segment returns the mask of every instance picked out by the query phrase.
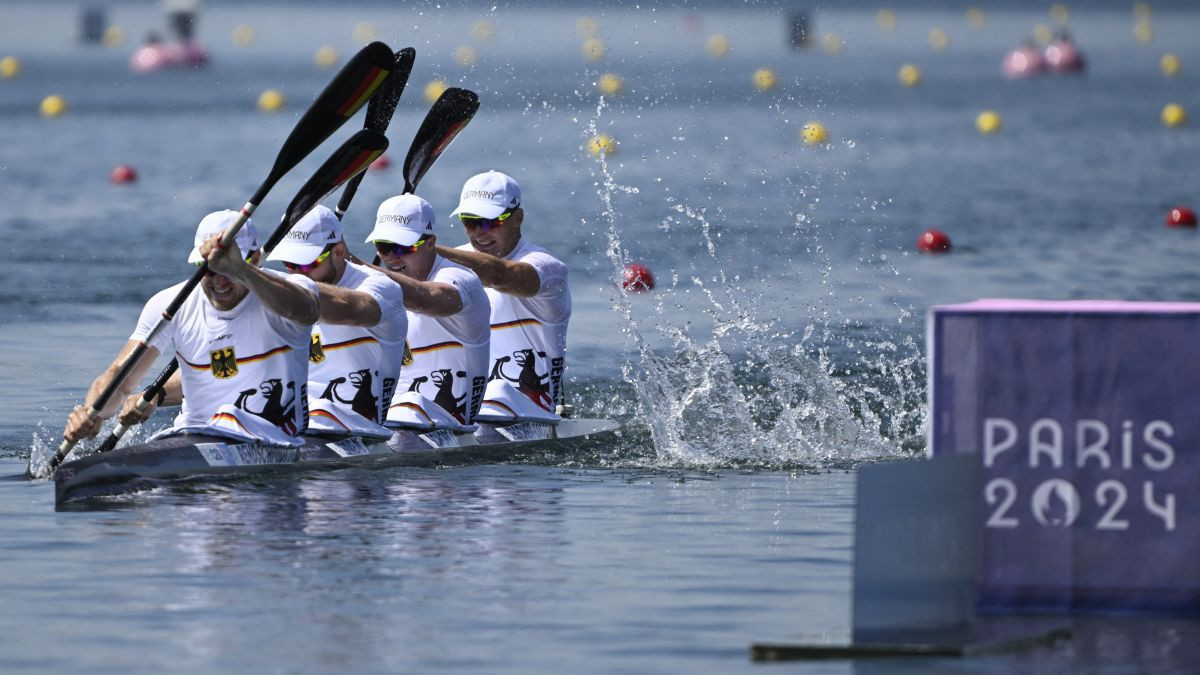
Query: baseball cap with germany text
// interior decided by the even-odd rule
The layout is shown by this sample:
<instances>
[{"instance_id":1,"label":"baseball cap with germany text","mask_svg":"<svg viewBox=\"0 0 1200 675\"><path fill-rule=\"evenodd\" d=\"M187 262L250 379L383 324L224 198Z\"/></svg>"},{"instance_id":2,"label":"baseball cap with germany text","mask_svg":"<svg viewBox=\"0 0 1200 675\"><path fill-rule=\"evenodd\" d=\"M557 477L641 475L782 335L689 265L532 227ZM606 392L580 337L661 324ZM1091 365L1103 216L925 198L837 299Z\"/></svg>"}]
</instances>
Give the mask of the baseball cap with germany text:
<instances>
[{"instance_id":1,"label":"baseball cap with germany text","mask_svg":"<svg viewBox=\"0 0 1200 675\"><path fill-rule=\"evenodd\" d=\"M519 207L521 203L521 190L516 181L506 174L492 170L473 176L466 181L461 192L459 207L449 217L454 218L464 214L470 214L489 219L496 218L506 211Z\"/></svg>"},{"instance_id":2,"label":"baseball cap with germany text","mask_svg":"<svg viewBox=\"0 0 1200 675\"><path fill-rule=\"evenodd\" d=\"M234 223L240 215L238 211L228 210L223 210L208 214L201 220L197 227L194 239L194 246L189 255L188 262L195 264L204 260L199 251L200 247L207 239L226 229ZM247 219L236 235L234 241L244 258L259 248L256 230L251 220Z\"/></svg>"}]
</instances>

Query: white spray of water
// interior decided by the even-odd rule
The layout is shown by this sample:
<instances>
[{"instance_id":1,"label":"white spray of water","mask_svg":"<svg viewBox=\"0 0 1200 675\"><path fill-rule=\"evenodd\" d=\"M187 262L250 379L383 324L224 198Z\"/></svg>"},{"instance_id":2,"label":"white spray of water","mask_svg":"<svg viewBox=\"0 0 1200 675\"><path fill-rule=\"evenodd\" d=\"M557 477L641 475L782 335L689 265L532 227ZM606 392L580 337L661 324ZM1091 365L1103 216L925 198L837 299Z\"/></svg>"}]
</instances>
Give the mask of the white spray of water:
<instances>
[{"instance_id":1,"label":"white spray of water","mask_svg":"<svg viewBox=\"0 0 1200 675\"><path fill-rule=\"evenodd\" d=\"M623 377L635 387L640 407L639 420L649 427L660 464L706 467L740 465L764 466L829 465L898 453L896 443L885 438L880 429L901 424L901 419L881 420L869 403L897 404L885 393L869 387L854 391L846 381L832 376L833 363L823 345L810 345L819 334L828 339L828 326L810 322L800 338L777 328L777 319L759 317L758 301L728 278L712 233L712 225L704 213L668 197L667 204L672 213L662 226L692 228L699 234L715 277L708 281L694 275L684 284L701 292L714 327L708 335L698 339L688 336L696 327L676 325L664 320L666 304L680 291L677 274L668 289L658 290L654 321L638 318L628 292L619 285L614 307L623 320L626 337L634 355L622 365ZM607 227L607 252L617 282L630 258L621 240L614 194L638 194L637 188L617 184L604 153L598 154L598 193ZM901 390L911 394L911 363L900 363L888 374ZM645 330L655 331L676 351L673 356L653 351ZM605 104L602 97L585 132L594 138ZM734 345L746 354L743 358L732 355ZM828 284L828 269L823 269L821 283ZM804 225L805 215L797 215L797 227Z\"/></svg>"}]
</instances>

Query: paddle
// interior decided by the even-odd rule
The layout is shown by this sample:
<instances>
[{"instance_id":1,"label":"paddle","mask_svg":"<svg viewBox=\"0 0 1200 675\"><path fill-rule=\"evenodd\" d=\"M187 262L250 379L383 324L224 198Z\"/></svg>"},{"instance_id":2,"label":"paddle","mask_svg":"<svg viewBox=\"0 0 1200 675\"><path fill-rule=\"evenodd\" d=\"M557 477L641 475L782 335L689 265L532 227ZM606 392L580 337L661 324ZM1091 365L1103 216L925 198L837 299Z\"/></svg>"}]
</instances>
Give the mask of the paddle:
<instances>
[{"instance_id":1,"label":"paddle","mask_svg":"<svg viewBox=\"0 0 1200 675\"><path fill-rule=\"evenodd\" d=\"M358 132L344 143L312 176L304 185L290 203L279 225L261 249L261 256L268 255L289 230L322 199L348 180L361 175L368 165L385 151L389 141L380 132L365 129ZM144 412L159 394L178 367L177 358L173 360L160 372L153 383L144 390L136 406L138 412ZM112 450L129 428L119 423L95 452L102 453Z\"/></svg>"},{"instance_id":2,"label":"paddle","mask_svg":"<svg viewBox=\"0 0 1200 675\"><path fill-rule=\"evenodd\" d=\"M392 50L383 43L375 42L366 46L345 65L304 114L284 143L268 176L241 210L239 218L226 230L221 246L231 246L237 233L279 179L293 168L334 132L366 102L389 74L395 60ZM147 351L147 346L172 318L187 297L206 274L208 264L204 262L164 311L162 318L139 345L127 357L110 383L88 407L87 415L92 419L96 418ZM47 466L50 476L75 444L65 439ZM33 476L32 455L28 472Z\"/></svg>"},{"instance_id":3,"label":"paddle","mask_svg":"<svg viewBox=\"0 0 1200 675\"><path fill-rule=\"evenodd\" d=\"M413 193L421 179L455 138L470 122L480 105L478 96L470 90L452 87L445 90L433 105L422 122L406 156L404 164L404 194ZM382 260L376 254L372 264L378 266Z\"/></svg>"},{"instance_id":4,"label":"paddle","mask_svg":"<svg viewBox=\"0 0 1200 675\"><path fill-rule=\"evenodd\" d=\"M409 47L395 53L395 66L387 81L377 91L368 103L364 128L385 133L409 78L415 59L415 50ZM349 206L366 172L354 177L345 187L335 210L335 215L341 220Z\"/></svg>"}]
</instances>

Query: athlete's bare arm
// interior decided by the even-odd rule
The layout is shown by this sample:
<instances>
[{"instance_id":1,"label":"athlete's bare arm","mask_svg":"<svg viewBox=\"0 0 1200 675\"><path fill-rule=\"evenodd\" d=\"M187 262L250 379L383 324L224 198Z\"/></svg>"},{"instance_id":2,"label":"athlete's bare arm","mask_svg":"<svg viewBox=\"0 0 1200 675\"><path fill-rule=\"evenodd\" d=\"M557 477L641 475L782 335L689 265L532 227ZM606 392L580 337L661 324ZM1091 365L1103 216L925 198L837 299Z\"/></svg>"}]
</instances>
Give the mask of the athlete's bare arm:
<instances>
[{"instance_id":1,"label":"athlete's bare arm","mask_svg":"<svg viewBox=\"0 0 1200 675\"><path fill-rule=\"evenodd\" d=\"M375 298L364 292L323 283L317 283L320 294L320 318L322 322L328 324L370 327L377 326L382 319L382 311Z\"/></svg>"},{"instance_id":2,"label":"athlete's bare arm","mask_svg":"<svg viewBox=\"0 0 1200 675\"><path fill-rule=\"evenodd\" d=\"M464 308L461 296L454 286L447 283L416 280L403 274L377 266L372 267L386 274L403 288L405 308L411 311L436 317L450 316L459 312Z\"/></svg>"},{"instance_id":3,"label":"athlete's bare arm","mask_svg":"<svg viewBox=\"0 0 1200 675\"><path fill-rule=\"evenodd\" d=\"M521 297L532 297L540 291L540 278L533 266L527 263L508 260L485 253L436 245L436 252L443 257L473 270L478 276L483 284L505 294Z\"/></svg>"},{"instance_id":4,"label":"athlete's bare arm","mask_svg":"<svg viewBox=\"0 0 1200 675\"><path fill-rule=\"evenodd\" d=\"M96 436L102 426L103 421L114 414L123 400L135 389L149 367L155 360L159 353L157 349L149 347L117 391L111 398L95 419L89 419L86 410L114 378L128 355L142 343L132 339L127 341L121 351L107 369L96 378L90 387L84 405L77 406L70 414L63 435L66 440L73 442Z\"/></svg>"},{"instance_id":5,"label":"athlete's bare arm","mask_svg":"<svg viewBox=\"0 0 1200 675\"><path fill-rule=\"evenodd\" d=\"M223 249L218 249L219 235L215 235L202 245L199 253L207 259L209 269L218 274L223 274L243 284L261 300L269 309L286 318L301 324L315 324L320 318L320 301L306 289L281 277L269 274L260 268L246 262L235 244Z\"/></svg>"}]
</instances>

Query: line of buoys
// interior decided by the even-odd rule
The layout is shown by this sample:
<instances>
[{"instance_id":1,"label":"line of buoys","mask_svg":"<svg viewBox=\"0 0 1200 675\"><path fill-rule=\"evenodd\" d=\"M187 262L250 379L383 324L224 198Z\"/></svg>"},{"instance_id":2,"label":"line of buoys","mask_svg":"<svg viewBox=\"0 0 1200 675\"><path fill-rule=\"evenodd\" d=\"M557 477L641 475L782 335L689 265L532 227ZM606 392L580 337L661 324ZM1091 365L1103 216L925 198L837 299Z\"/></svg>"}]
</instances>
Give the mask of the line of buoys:
<instances>
[{"instance_id":1,"label":"line of buoys","mask_svg":"<svg viewBox=\"0 0 1200 675\"><path fill-rule=\"evenodd\" d=\"M136 182L138 177L136 170L130 165L123 164L114 167L110 174L110 181L114 184L126 184Z\"/></svg>"},{"instance_id":2,"label":"line of buoys","mask_svg":"<svg viewBox=\"0 0 1200 675\"><path fill-rule=\"evenodd\" d=\"M612 137L604 133L599 133L591 138L588 142L587 147L588 151L592 156L599 157L608 157L614 155L617 149L617 143Z\"/></svg>"},{"instance_id":3,"label":"line of buoys","mask_svg":"<svg viewBox=\"0 0 1200 675\"><path fill-rule=\"evenodd\" d=\"M440 96L444 93L448 86L446 82L440 79L434 79L428 83L424 89L423 94L426 101L431 104L437 101Z\"/></svg>"},{"instance_id":4,"label":"line of buoys","mask_svg":"<svg viewBox=\"0 0 1200 675\"><path fill-rule=\"evenodd\" d=\"M335 66L340 60L340 54L337 49L330 45L323 45L317 49L314 55L314 63L320 68L325 69L329 69Z\"/></svg>"},{"instance_id":5,"label":"line of buoys","mask_svg":"<svg viewBox=\"0 0 1200 675\"><path fill-rule=\"evenodd\" d=\"M976 119L976 127L979 132L986 135L995 133L1001 130L1002 126L1002 119L1000 115L994 111L989 110L985 110L978 115Z\"/></svg>"},{"instance_id":6,"label":"line of buoys","mask_svg":"<svg viewBox=\"0 0 1200 675\"><path fill-rule=\"evenodd\" d=\"M951 251L952 247L951 241L947 234L940 230L936 229L928 229L919 236L917 242L917 248L920 252L927 253L946 253Z\"/></svg>"},{"instance_id":7,"label":"line of buoys","mask_svg":"<svg viewBox=\"0 0 1200 675\"><path fill-rule=\"evenodd\" d=\"M598 80L596 85L601 94L608 96L614 96L622 93L624 86L624 81L620 76L614 73L604 73Z\"/></svg>"},{"instance_id":8,"label":"line of buoys","mask_svg":"<svg viewBox=\"0 0 1200 675\"><path fill-rule=\"evenodd\" d=\"M259 97L257 103L258 109L263 112L276 112L280 110L284 107L286 100L282 92L277 89L269 89L262 92Z\"/></svg>"},{"instance_id":9,"label":"line of buoys","mask_svg":"<svg viewBox=\"0 0 1200 675\"><path fill-rule=\"evenodd\" d=\"M1164 125L1172 128L1184 125L1187 121L1187 115L1185 109L1180 104L1170 103L1164 107L1161 114L1161 118Z\"/></svg>"},{"instance_id":10,"label":"line of buoys","mask_svg":"<svg viewBox=\"0 0 1200 675\"><path fill-rule=\"evenodd\" d=\"M58 95L51 95L44 98L41 103L39 109L41 116L46 117L56 117L64 113L67 109L67 103L65 99Z\"/></svg>"},{"instance_id":11,"label":"line of buoys","mask_svg":"<svg viewBox=\"0 0 1200 675\"><path fill-rule=\"evenodd\" d=\"M825 126L821 122L815 121L810 121L805 124L800 133L802 140L809 145L825 145L828 141L828 132Z\"/></svg>"},{"instance_id":12,"label":"line of buoys","mask_svg":"<svg viewBox=\"0 0 1200 675\"><path fill-rule=\"evenodd\" d=\"M21 62L16 56L6 56L0 59L0 78L9 79L16 77L21 74L22 66Z\"/></svg>"},{"instance_id":13,"label":"line of buoys","mask_svg":"<svg viewBox=\"0 0 1200 675\"><path fill-rule=\"evenodd\" d=\"M655 285L654 277L650 269L645 265L638 263L630 263L623 268L621 285L626 291L635 292L645 292L654 289Z\"/></svg>"},{"instance_id":14,"label":"line of buoys","mask_svg":"<svg viewBox=\"0 0 1200 675\"><path fill-rule=\"evenodd\" d=\"M1166 220L1166 226L1174 228L1193 228L1197 226L1197 216L1189 207L1180 206L1171 210L1168 214Z\"/></svg>"},{"instance_id":15,"label":"line of buoys","mask_svg":"<svg viewBox=\"0 0 1200 675\"><path fill-rule=\"evenodd\" d=\"M903 64L898 72L898 79L905 87L914 87L919 85L922 80L922 75L920 69L913 64Z\"/></svg>"},{"instance_id":16,"label":"line of buoys","mask_svg":"<svg viewBox=\"0 0 1200 675\"><path fill-rule=\"evenodd\" d=\"M775 88L778 82L774 71L769 68L764 67L756 70L752 76L752 81L753 85L758 91L763 92L769 91Z\"/></svg>"}]
</instances>

